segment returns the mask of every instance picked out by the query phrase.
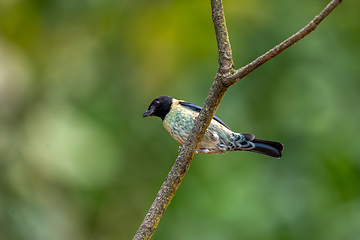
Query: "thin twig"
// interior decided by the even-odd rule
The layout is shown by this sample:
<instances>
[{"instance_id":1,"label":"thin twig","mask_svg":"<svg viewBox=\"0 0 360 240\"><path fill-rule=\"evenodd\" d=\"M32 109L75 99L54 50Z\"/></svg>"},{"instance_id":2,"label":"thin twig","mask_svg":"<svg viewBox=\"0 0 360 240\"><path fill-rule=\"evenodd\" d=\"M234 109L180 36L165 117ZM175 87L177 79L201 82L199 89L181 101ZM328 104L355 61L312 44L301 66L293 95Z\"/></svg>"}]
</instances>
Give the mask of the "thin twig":
<instances>
[{"instance_id":1,"label":"thin twig","mask_svg":"<svg viewBox=\"0 0 360 240\"><path fill-rule=\"evenodd\" d=\"M235 71L235 73L223 80L223 84L229 86L239 81L253 71L269 60L273 58L303 38L316 29L317 26L337 7L343 0L332 0L317 16L304 27L296 33L273 48L250 63L243 67Z\"/></svg>"},{"instance_id":2,"label":"thin twig","mask_svg":"<svg viewBox=\"0 0 360 240\"><path fill-rule=\"evenodd\" d=\"M314 30L315 28L342 0L334 0L329 3L327 7L304 28L294 35L244 67L234 71L230 44L226 26L224 13L222 4L222 0L211 0L212 11L216 37L218 45L219 55L219 69L206 100L202 110L199 114L196 121L175 162L172 168L164 182L143 222L142 223L133 239L135 240L146 239L150 239L182 180L190 166L192 160L196 150L200 143L223 97L230 86L257 68L270 59L274 57L287 48Z\"/></svg>"}]
</instances>

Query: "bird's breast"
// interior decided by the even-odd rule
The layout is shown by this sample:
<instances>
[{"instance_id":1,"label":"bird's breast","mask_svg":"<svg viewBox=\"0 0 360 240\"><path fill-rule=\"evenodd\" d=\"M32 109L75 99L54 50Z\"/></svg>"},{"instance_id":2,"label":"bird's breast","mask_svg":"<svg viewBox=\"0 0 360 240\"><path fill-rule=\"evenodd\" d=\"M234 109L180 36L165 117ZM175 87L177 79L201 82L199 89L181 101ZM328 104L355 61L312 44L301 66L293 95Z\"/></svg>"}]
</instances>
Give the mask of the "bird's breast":
<instances>
[{"instance_id":1,"label":"bird's breast","mask_svg":"<svg viewBox=\"0 0 360 240\"><path fill-rule=\"evenodd\" d=\"M198 113L187 109L182 107L176 104L169 113L164 117L163 123L164 127L175 140L181 144L184 144L194 124L194 121ZM222 125L218 121L212 120L210 125L204 136L202 141L200 144L199 149L209 149L210 153L215 153L224 152L226 148L226 145L231 141L232 131Z\"/></svg>"},{"instance_id":2,"label":"bird's breast","mask_svg":"<svg viewBox=\"0 0 360 240\"><path fill-rule=\"evenodd\" d=\"M174 108L176 109L173 109L168 113L164 119L163 123L164 127L175 140L182 144L184 143L194 124L194 119L196 115L196 114L191 112L191 111L184 109Z\"/></svg>"}]
</instances>

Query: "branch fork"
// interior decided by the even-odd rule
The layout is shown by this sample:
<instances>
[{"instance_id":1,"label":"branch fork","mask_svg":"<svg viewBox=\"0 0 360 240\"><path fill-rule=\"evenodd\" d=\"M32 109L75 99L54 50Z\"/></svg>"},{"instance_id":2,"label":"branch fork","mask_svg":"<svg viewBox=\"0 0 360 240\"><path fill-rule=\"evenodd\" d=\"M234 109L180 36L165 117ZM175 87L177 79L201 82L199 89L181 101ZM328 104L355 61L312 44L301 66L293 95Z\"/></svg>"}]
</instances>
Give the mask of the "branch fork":
<instances>
[{"instance_id":1,"label":"branch fork","mask_svg":"<svg viewBox=\"0 0 360 240\"><path fill-rule=\"evenodd\" d=\"M286 49L291 46L314 30L343 0L333 0L308 24L296 33L267 52L245 66L235 70L232 58L231 47L227 30L222 2L222 0L211 0L212 14L219 54L219 65L218 72L212 85L203 107L196 119L194 126L187 139L183 145L173 166L157 195L149 211L146 215L133 240L150 239L164 213L189 167L195 153L223 97L230 86L239 81L266 62L279 54Z\"/></svg>"}]
</instances>

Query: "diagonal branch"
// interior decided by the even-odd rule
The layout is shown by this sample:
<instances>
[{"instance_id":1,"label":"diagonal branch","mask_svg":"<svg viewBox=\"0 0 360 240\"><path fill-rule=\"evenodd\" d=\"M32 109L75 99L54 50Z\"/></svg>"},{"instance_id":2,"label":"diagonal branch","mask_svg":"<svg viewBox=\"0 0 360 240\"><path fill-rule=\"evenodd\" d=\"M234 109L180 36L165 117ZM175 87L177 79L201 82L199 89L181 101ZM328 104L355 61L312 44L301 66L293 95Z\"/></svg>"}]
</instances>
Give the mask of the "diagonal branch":
<instances>
[{"instance_id":1,"label":"diagonal branch","mask_svg":"<svg viewBox=\"0 0 360 240\"><path fill-rule=\"evenodd\" d=\"M219 69L206 100L202 110L199 114L193 128L183 146L172 168L160 189L150 209L139 228L133 240L150 239L182 180L189 167L195 153L223 97L230 86L240 80L245 76L301 39L315 29L318 24L327 16L329 15L334 8L340 4L342 0L332 0L319 15L315 17L312 21L297 33L255 60L247 65L235 71L233 67L233 63L230 44L226 26L224 12L222 4L222 0L211 0L212 13L219 54Z\"/></svg>"},{"instance_id":2,"label":"diagonal branch","mask_svg":"<svg viewBox=\"0 0 360 240\"><path fill-rule=\"evenodd\" d=\"M317 26L337 7L343 0L332 0L317 16L304 27L296 33L273 48L250 63L243 67L235 71L235 73L226 79L224 79L223 84L229 86L239 81L257 68L259 67L291 46L303 38L316 29Z\"/></svg>"}]
</instances>

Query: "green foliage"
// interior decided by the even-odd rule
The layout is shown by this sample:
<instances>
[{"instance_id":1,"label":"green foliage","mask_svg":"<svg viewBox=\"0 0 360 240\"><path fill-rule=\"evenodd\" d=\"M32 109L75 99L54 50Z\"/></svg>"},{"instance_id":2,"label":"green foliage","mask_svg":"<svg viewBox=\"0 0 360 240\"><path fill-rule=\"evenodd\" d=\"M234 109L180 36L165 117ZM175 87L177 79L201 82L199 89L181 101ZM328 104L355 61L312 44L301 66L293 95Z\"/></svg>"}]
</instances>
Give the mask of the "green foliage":
<instances>
[{"instance_id":1,"label":"green foliage","mask_svg":"<svg viewBox=\"0 0 360 240\"><path fill-rule=\"evenodd\" d=\"M155 97L168 95L202 105L217 71L217 47L211 19L210 1L40 1L2 0L0 4L0 239L14 240L101 239L131 239L145 215L177 155L178 144L168 135L158 118L141 119L142 114ZM235 131L253 133L261 138L280 141L286 146L281 161L251 153L229 153L222 155L196 155L188 173L152 239L287 239L357 239L360 234L360 147L359 123L360 119L360 67L359 1L344 1L312 34L230 88L216 115ZM236 66L239 67L249 62L301 28L324 7L326 1L232 1L223 2Z\"/></svg>"}]
</instances>

